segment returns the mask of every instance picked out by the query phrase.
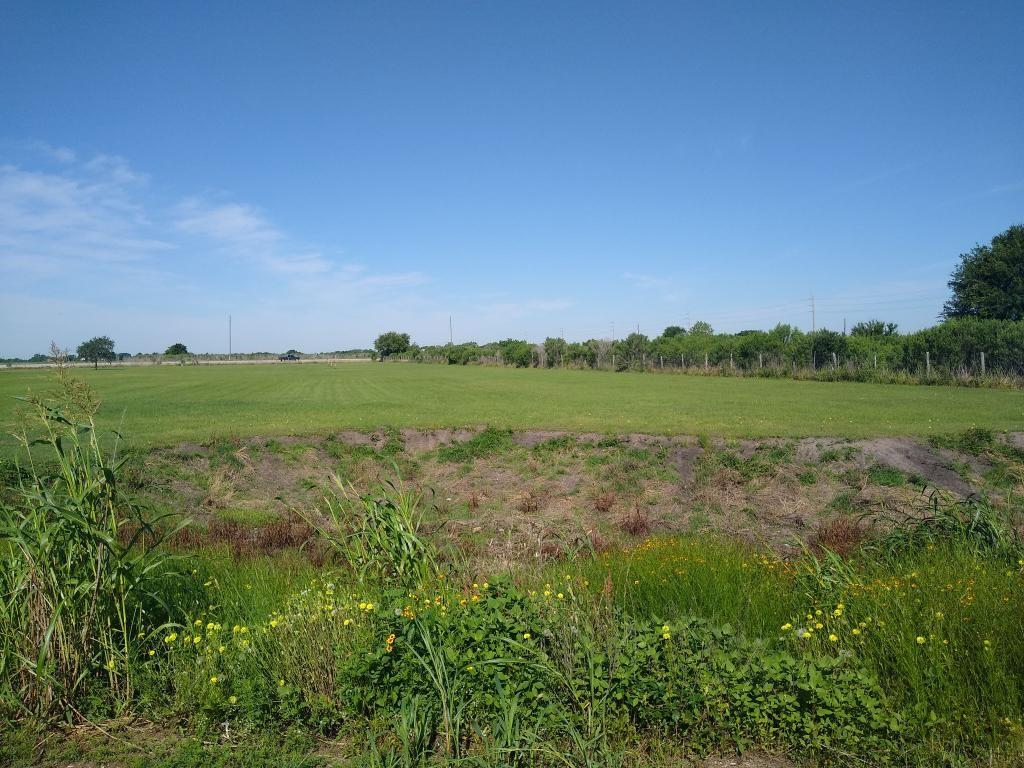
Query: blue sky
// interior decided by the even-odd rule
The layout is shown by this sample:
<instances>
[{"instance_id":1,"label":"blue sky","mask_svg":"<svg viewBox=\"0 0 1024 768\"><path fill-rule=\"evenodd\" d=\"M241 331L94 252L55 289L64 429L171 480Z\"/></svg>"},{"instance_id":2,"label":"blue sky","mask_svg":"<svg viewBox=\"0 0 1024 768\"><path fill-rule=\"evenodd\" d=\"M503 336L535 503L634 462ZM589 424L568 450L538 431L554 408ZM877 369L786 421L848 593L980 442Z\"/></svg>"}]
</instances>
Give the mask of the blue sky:
<instances>
[{"instance_id":1,"label":"blue sky","mask_svg":"<svg viewBox=\"0 0 1024 768\"><path fill-rule=\"evenodd\" d=\"M809 296L816 295L819 328L878 316L912 330L935 322L957 254L1024 219L1024 4L1017 2L704 3L654 2L65 3L5 1L0 7L0 357L44 351L51 339L71 348L90 335L107 334L126 352L161 350L177 340L200 352L227 349L227 315L233 314L235 350L327 350L369 345L382 329L404 329L422 344L446 342L451 314L457 339L605 337L637 328L654 336L666 325L705 319L721 330L771 326L779 320L810 328Z\"/></svg>"}]
</instances>

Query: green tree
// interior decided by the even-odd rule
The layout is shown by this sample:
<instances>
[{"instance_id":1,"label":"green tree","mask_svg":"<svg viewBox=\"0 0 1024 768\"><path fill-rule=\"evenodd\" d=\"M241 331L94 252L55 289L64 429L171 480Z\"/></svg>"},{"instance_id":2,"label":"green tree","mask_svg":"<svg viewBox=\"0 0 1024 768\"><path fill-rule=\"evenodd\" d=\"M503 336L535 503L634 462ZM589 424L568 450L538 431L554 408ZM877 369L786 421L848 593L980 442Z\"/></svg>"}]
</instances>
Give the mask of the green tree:
<instances>
[{"instance_id":1,"label":"green tree","mask_svg":"<svg viewBox=\"0 0 1024 768\"><path fill-rule=\"evenodd\" d=\"M80 344L76 350L78 358L93 362L97 369L99 360L111 361L115 359L114 346L113 340L106 336L100 336L88 340Z\"/></svg>"},{"instance_id":2,"label":"green tree","mask_svg":"<svg viewBox=\"0 0 1024 768\"><path fill-rule=\"evenodd\" d=\"M859 322L851 328L851 336L885 337L897 335L897 324L893 323L888 323L875 319Z\"/></svg>"},{"instance_id":3,"label":"green tree","mask_svg":"<svg viewBox=\"0 0 1024 768\"><path fill-rule=\"evenodd\" d=\"M374 348L382 361L391 355L405 353L409 348L411 343L409 334L392 331L379 335L375 341Z\"/></svg>"},{"instance_id":4,"label":"green tree","mask_svg":"<svg viewBox=\"0 0 1024 768\"><path fill-rule=\"evenodd\" d=\"M562 364L564 358L567 350L567 344L565 340L559 337L548 337L544 342L544 349L545 363L547 367L553 367Z\"/></svg>"},{"instance_id":5,"label":"green tree","mask_svg":"<svg viewBox=\"0 0 1024 768\"><path fill-rule=\"evenodd\" d=\"M993 238L990 245L978 245L969 252L961 255L960 260L948 283L953 295L944 305L942 315L943 319L972 317L981 319L1024 320L1024 225L1015 225Z\"/></svg>"},{"instance_id":6,"label":"green tree","mask_svg":"<svg viewBox=\"0 0 1024 768\"><path fill-rule=\"evenodd\" d=\"M662 338L670 338L678 336L685 335L686 331L684 327L672 325L665 328L662 334Z\"/></svg>"},{"instance_id":7,"label":"green tree","mask_svg":"<svg viewBox=\"0 0 1024 768\"><path fill-rule=\"evenodd\" d=\"M506 339L498 343L498 349L505 363L517 367L530 367L533 363L533 345L524 340Z\"/></svg>"},{"instance_id":8,"label":"green tree","mask_svg":"<svg viewBox=\"0 0 1024 768\"><path fill-rule=\"evenodd\" d=\"M691 327L689 331L690 335L700 335L709 336L713 334L713 329L711 325L704 321L696 321Z\"/></svg>"},{"instance_id":9,"label":"green tree","mask_svg":"<svg viewBox=\"0 0 1024 768\"><path fill-rule=\"evenodd\" d=\"M616 345L616 353L618 357L617 366L621 368L630 367L640 367L651 354L651 346L648 336L635 332L630 334Z\"/></svg>"},{"instance_id":10,"label":"green tree","mask_svg":"<svg viewBox=\"0 0 1024 768\"><path fill-rule=\"evenodd\" d=\"M164 354L169 356L184 355L189 354L186 345L179 342L168 347Z\"/></svg>"}]
</instances>

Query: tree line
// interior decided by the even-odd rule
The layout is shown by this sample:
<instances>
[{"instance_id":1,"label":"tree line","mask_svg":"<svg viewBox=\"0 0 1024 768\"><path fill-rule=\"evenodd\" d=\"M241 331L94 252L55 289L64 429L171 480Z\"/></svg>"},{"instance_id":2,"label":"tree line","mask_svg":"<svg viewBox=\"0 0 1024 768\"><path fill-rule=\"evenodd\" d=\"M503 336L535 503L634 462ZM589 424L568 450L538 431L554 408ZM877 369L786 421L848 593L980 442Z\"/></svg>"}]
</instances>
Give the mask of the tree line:
<instances>
[{"instance_id":1,"label":"tree line","mask_svg":"<svg viewBox=\"0 0 1024 768\"><path fill-rule=\"evenodd\" d=\"M857 323L848 334L827 329L805 332L789 324L779 324L769 330L746 330L735 333L716 333L707 322L668 327L654 339L637 332L617 340L595 338L577 342L551 336L539 344L513 338L493 342L416 346L407 334L392 331L379 336L375 348L381 359L397 357L416 361L455 364L488 363L524 367L567 367L636 370L667 367L724 371L761 371L768 375L790 371L844 371L853 376L871 377L870 372L885 371L912 374L1024 374L1024 225L1014 225L985 245L979 245L961 256L948 284L952 295L942 308L938 325L903 335L894 323L875 319Z\"/></svg>"}]
</instances>

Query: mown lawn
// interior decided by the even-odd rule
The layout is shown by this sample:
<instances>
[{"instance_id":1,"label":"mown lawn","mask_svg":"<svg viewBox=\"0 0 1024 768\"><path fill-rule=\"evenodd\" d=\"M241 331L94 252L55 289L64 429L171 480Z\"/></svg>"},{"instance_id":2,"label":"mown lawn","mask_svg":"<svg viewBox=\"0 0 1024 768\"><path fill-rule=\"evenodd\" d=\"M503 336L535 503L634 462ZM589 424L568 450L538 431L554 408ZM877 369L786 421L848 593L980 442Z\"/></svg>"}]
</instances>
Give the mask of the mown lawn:
<instances>
[{"instance_id":1,"label":"mown lawn","mask_svg":"<svg viewBox=\"0 0 1024 768\"><path fill-rule=\"evenodd\" d=\"M507 428L667 434L710 434L731 437L760 437L921 435L962 430L975 426L1001 430L1024 430L1024 394L1018 391L905 385L812 382L631 373L397 364L352 363L338 364L109 368L76 370L101 396L104 425L119 425L137 444L150 445L203 440L218 436L311 434L346 428L370 430L385 425L426 428L490 424ZM52 371L0 370L0 422L7 432L17 413L16 396L51 387Z\"/></svg>"}]
</instances>

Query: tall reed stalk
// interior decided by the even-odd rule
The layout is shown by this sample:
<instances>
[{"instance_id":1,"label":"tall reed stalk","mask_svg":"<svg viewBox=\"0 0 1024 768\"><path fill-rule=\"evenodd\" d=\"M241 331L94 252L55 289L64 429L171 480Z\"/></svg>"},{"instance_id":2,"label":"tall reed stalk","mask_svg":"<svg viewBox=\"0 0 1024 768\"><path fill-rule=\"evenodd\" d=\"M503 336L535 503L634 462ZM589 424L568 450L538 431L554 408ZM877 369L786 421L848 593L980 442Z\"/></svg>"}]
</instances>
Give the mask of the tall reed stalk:
<instances>
[{"instance_id":1,"label":"tall reed stalk","mask_svg":"<svg viewBox=\"0 0 1024 768\"><path fill-rule=\"evenodd\" d=\"M134 674L141 659L143 645L172 614L161 598L159 580L173 578L167 556L158 548L162 539L183 527L165 525L163 515L149 521L123 494L117 480L125 460L104 452L91 414L80 420L66 415L75 409L54 407L35 400L32 404L43 434L38 438L21 437L27 467L12 503L0 504L0 698L12 711L73 719L81 717L84 697L118 708L132 699Z\"/></svg>"}]
</instances>

